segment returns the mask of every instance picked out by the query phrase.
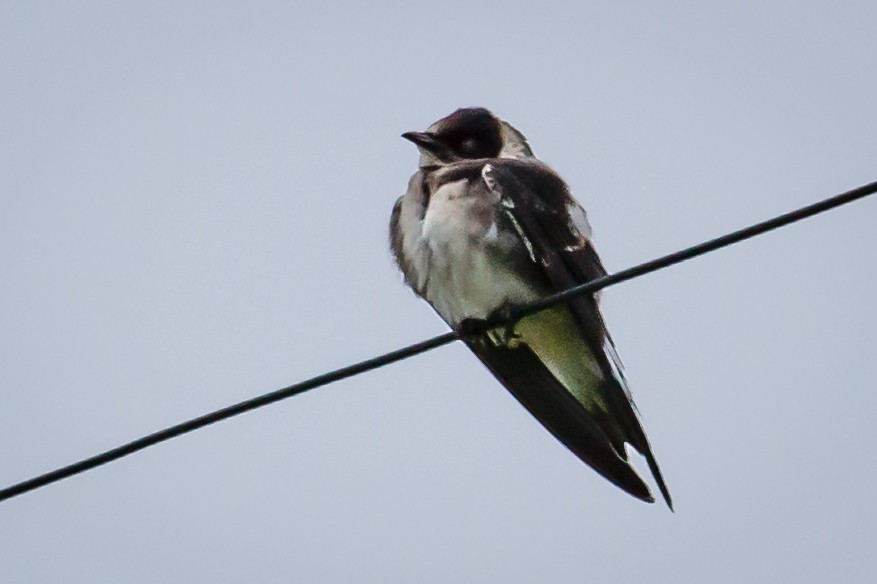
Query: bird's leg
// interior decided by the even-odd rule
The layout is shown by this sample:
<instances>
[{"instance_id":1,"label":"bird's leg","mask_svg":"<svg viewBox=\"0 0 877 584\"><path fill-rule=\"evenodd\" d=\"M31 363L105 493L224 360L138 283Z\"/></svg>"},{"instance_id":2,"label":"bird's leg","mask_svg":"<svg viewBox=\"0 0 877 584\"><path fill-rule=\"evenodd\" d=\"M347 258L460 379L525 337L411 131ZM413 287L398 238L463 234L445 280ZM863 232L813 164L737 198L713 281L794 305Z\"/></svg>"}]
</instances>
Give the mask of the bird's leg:
<instances>
[{"instance_id":1,"label":"bird's leg","mask_svg":"<svg viewBox=\"0 0 877 584\"><path fill-rule=\"evenodd\" d=\"M462 337L479 342L489 339L494 345L514 348L517 344L520 336L515 330L513 308L512 304L504 304L489 314L487 318L464 318L455 328L458 334Z\"/></svg>"},{"instance_id":2,"label":"bird's leg","mask_svg":"<svg viewBox=\"0 0 877 584\"><path fill-rule=\"evenodd\" d=\"M479 345L483 345L489 341L490 328L488 319L472 318L464 318L454 327L460 338L469 343Z\"/></svg>"},{"instance_id":3,"label":"bird's leg","mask_svg":"<svg viewBox=\"0 0 877 584\"><path fill-rule=\"evenodd\" d=\"M489 319L473 318L468 317L461 320L455 327L457 333L462 337L473 337L488 332L490 328L490 323Z\"/></svg>"},{"instance_id":4,"label":"bird's leg","mask_svg":"<svg viewBox=\"0 0 877 584\"><path fill-rule=\"evenodd\" d=\"M497 344L511 348L516 348L521 335L514 330L517 322L514 318L513 304L505 303L490 314L487 320L492 323L499 323L491 329L491 336Z\"/></svg>"}]
</instances>

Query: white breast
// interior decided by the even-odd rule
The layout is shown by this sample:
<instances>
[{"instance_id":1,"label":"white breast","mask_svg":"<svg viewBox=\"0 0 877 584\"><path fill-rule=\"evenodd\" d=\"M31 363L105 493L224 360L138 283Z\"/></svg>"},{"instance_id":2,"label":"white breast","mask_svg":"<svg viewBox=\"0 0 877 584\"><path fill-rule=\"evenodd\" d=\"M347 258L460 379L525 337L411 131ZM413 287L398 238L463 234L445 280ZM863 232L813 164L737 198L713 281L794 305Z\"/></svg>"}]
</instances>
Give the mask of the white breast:
<instances>
[{"instance_id":1,"label":"white breast","mask_svg":"<svg viewBox=\"0 0 877 584\"><path fill-rule=\"evenodd\" d=\"M446 184L433 193L422 221L419 242L415 253L422 255L411 263L427 271L424 277L415 278L425 283L420 291L446 321L454 326L465 318L486 318L494 311L508 304L519 304L534 300L538 292L513 269L512 258L526 252L515 234L501 230L497 222L497 215L501 212L498 197L471 196L465 180Z\"/></svg>"}]
</instances>

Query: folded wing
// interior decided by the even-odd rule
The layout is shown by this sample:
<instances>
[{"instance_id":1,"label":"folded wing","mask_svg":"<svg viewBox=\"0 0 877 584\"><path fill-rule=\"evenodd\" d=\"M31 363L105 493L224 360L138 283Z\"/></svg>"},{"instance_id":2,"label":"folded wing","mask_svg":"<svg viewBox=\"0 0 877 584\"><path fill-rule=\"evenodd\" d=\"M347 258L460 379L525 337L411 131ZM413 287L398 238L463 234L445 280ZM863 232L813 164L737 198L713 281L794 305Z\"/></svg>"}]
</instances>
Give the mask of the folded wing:
<instances>
[{"instance_id":1,"label":"folded wing","mask_svg":"<svg viewBox=\"0 0 877 584\"><path fill-rule=\"evenodd\" d=\"M511 331L496 329L469 343L470 347L518 400L556 437L580 458L612 482L634 496L647 501L653 500L647 487L628 462L624 444L628 443L644 456L668 506L672 507L671 497L639 419L611 339L607 331L594 296L585 295L558 306L524 318ZM584 213L572 197L563 181L545 165L533 160L492 160L483 166L482 177L489 189L499 194L507 227L518 232L538 269L543 274L549 290L558 291L602 277L606 273L589 239L590 233Z\"/></svg>"}]
</instances>

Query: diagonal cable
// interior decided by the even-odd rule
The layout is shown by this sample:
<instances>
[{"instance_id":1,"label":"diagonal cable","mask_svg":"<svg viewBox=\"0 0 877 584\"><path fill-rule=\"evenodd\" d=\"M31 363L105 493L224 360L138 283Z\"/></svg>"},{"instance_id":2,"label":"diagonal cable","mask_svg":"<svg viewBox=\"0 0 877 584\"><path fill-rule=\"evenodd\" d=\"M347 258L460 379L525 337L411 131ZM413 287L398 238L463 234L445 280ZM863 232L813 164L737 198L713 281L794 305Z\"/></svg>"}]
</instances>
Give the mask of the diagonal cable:
<instances>
[{"instance_id":1,"label":"diagonal cable","mask_svg":"<svg viewBox=\"0 0 877 584\"><path fill-rule=\"evenodd\" d=\"M117 447L0 490L0 502L108 463L146 448L229 418L302 393L306 391L363 373L428 351L450 343L460 338L457 332L449 332L370 359L322 374L302 382L228 406L147 435ZM630 280L740 242L868 196L877 192L877 181L742 229L568 289L512 310L512 321L581 295L593 293L607 287ZM489 326L507 323L494 321Z\"/></svg>"}]
</instances>

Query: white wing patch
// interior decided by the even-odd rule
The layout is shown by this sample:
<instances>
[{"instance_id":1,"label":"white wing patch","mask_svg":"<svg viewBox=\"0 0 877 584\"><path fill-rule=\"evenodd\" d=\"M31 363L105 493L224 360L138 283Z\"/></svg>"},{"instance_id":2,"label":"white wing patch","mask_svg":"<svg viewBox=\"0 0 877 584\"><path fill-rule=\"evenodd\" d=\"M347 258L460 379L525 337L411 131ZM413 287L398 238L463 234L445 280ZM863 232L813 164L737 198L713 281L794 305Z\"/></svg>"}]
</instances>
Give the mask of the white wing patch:
<instances>
[{"instance_id":1,"label":"white wing patch","mask_svg":"<svg viewBox=\"0 0 877 584\"><path fill-rule=\"evenodd\" d=\"M591 227L588 220L586 211L579 205L573 201L567 206L567 211L569 215L570 226L582 236L586 240L590 239L592 235Z\"/></svg>"},{"instance_id":2,"label":"white wing patch","mask_svg":"<svg viewBox=\"0 0 877 584\"><path fill-rule=\"evenodd\" d=\"M493 174L494 168L489 164L485 164L482 170L482 178L489 189L494 193L498 195L505 214L513 226L516 232L526 248L529 256L535 264L537 261L534 247L525 233L523 229L511 211L515 206L514 201L504 196Z\"/></svg>"},{"instance_id":3,"label":"white wing patch","mask_svg":"<svg viewBox=\"0 0 877 584\"><path fill-rule=\"evenodd\" d=\"M494 176L494 168L491 164L487 163L483 167L481 172L482 178L489 190L501 196L501 189L498 188L497 182Z\"/></svg>"}]
</instances>

